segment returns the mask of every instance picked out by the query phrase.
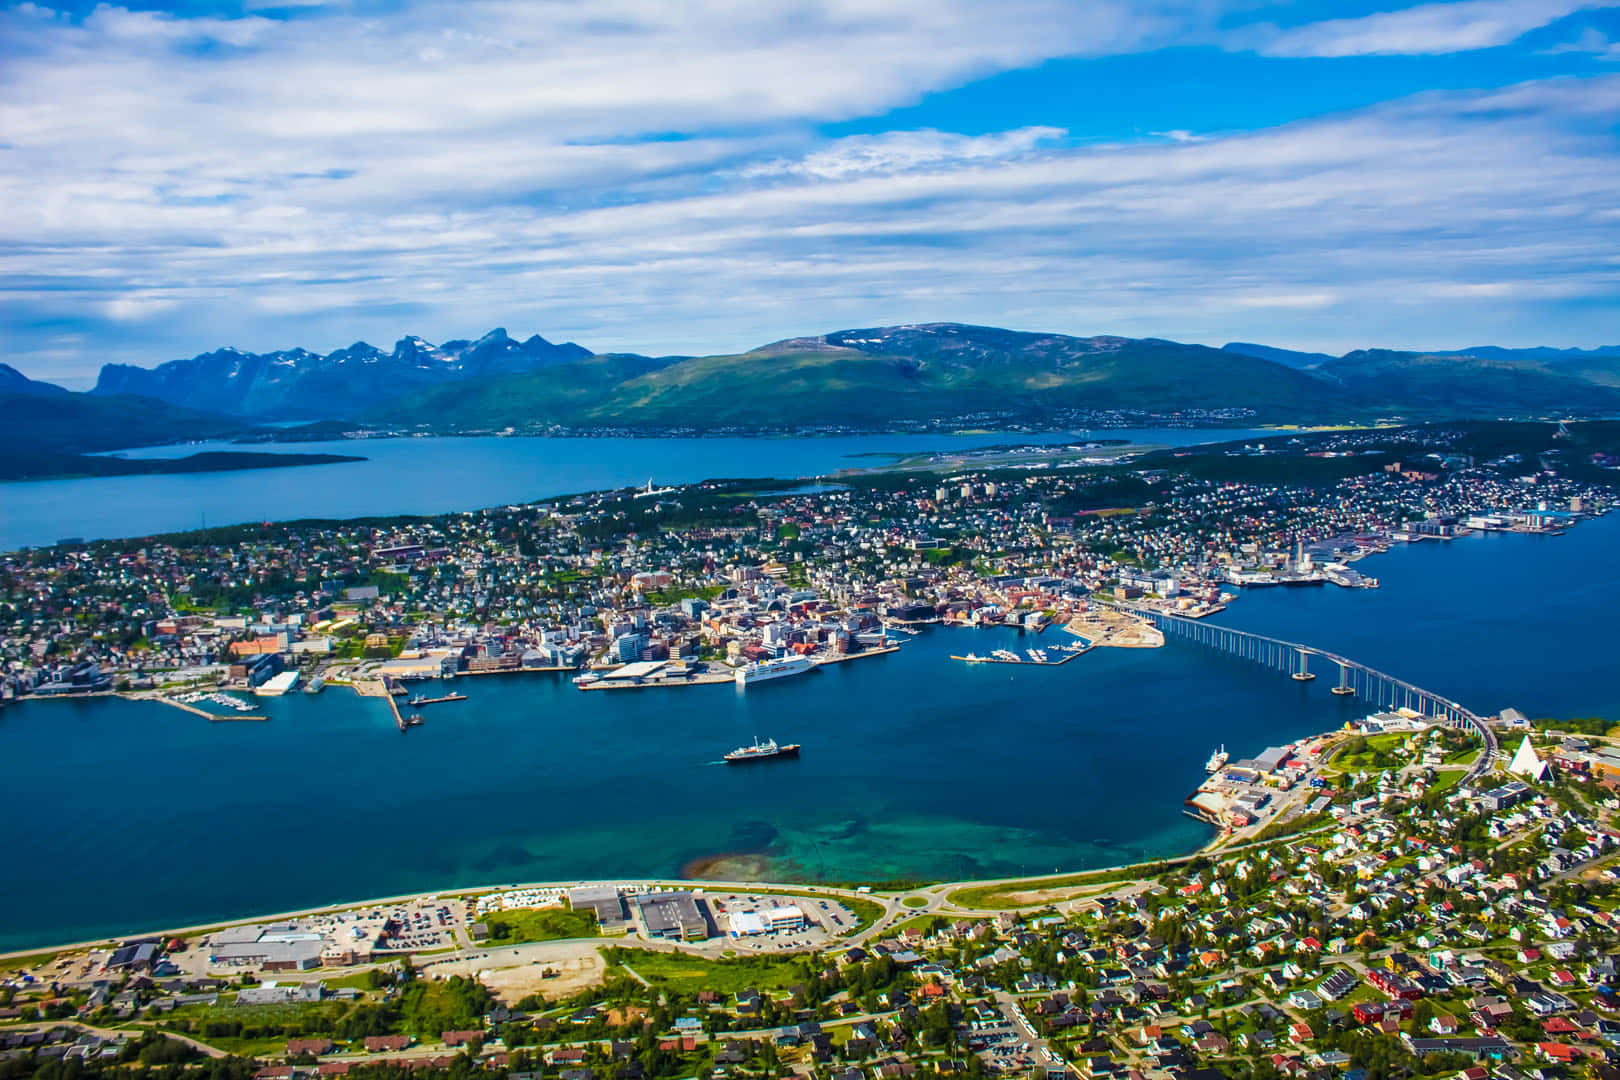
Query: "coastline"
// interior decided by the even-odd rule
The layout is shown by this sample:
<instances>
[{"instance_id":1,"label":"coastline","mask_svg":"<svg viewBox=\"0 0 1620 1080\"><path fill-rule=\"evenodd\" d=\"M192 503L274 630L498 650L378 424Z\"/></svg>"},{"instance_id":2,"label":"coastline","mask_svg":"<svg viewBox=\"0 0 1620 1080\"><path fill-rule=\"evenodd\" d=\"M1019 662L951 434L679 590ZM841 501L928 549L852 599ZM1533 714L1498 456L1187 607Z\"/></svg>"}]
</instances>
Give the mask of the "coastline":
<instances>
[{"instance_id":1,"label":"coastline","mask_svg":"<svg viewBox=\"0 0 1620 1080\"><path fill-rule=\"evenodd\" d=\"M1543 549L1541 544L1526 545L1526 541L1536 534L1506 534L1501 538L1493 540L1490 533L1476 534L1476 538L1484 537L1486 542L1481 550L1488 550L1496 544L1505 544L1510 542L1509 536L1525 537L1523 539L1510 541L1520 550ZM1199 854L1210 850L1219 836L1207 837L1203 842L1187 851L1186 855L1174 856L1178 858L1194 858ZM1065 871L1056 871L1051 875L1040 876L1060 878L1082 873L1104 873L1106 868L1087 868ZM208 926L234 923L244 920L233 915L228 915L218 919L211 919L202 925ZM708 883L700 879L675 877L661 880L684 882L695 887L708 887ZM1448 558L1450 554L1442 554L1447 548L1434 549L1433 554L1420 561L1433 565L1435 559ZM774 884L783 887L806 888L816 888L817 886L790 880ZM1398 555L1400 550L1418 549L1428 547L1427 545L1403 545L1398 549L1392 545L1390 552L1380 552ZM1297 598L1306 595L1304 591L1279 591L1272 594L1278 597L1293 596ZM1143 860L1137 862L1112 864L1109 870L1145 864ZM458 893L477 890L488 886L470 885L453 890ZM963 885L970 885L986 879L978 878L961 878ZM81 697L101 697L124 696L111 692L76 697ZM38 947L15 950L11 955L22 954L32 951L41 951ZM757 888L768 887L764 882L745 882L744 884ZM1329 594L1342 592L1346 597L1357 595L1353 592L1337 590L1326 590ZM326 910L331 907L337 906L341 907L354 906L352 903L341 905L329 905L313 910ZM408 897L422 894L422 890L413 890L412 892L399 894ZM1245 742L1245 751L1251 751L1258 748L1258 744L1250 747ZM480 874L475 880L496 880ZM1613 527L1617 516L1610 516L1609 527ZM1148 863L1165 861L1161 858L1144 860ZM1571 535L1580 535L1581 530L1571 530ZM66 946L48 946L44 948L61 948ZM1314 595L1321 590L1309 590ZM850 880L849 876L843 876L843 880ZM104 937L89 940L106 940ZM1474 547L1477 545L1463 545L1463 547ZM1600 532L1600 536L1611 535ZM1351 651L1350 655L1359 655ZM1026 880L1038 880L1032 877ZM1045 865L1053 865L1050 861ZM1594 527L1599 523L1593 522Z\"/></svg>"}]
</instances>

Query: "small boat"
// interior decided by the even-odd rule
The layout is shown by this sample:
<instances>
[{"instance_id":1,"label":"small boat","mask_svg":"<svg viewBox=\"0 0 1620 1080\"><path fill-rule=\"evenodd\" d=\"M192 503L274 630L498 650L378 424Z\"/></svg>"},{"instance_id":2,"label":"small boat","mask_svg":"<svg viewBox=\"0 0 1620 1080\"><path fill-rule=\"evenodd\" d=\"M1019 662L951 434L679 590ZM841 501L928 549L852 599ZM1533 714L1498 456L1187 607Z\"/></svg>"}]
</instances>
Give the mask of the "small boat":
<instances>
[{"instance_id":1,"label":"small boat","mask_svg":"<svg viewBox=\"0 0 1620 1080\"><path fill-rule=\"evenodd\" d=\"M401 715L398 720L398 725L399 731L403 734L411 727L420 726L425 723L425 719L420 713L413 713L408 716Z\"/></svg>"}]
</instances>

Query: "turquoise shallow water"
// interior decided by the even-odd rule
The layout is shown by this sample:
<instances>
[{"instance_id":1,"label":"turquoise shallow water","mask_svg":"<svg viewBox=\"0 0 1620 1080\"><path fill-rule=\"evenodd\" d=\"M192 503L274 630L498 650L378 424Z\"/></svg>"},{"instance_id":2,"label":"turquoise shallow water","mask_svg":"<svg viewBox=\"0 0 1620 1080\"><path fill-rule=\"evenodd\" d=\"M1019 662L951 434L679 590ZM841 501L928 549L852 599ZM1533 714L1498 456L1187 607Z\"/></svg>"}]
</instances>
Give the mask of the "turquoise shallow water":
<instances>
[{"instance_id":1,"label":"turquoise shallow water","mask_svg":"<svg viewBox=\"0 0 1620 1080\"><path fill-rule=\"evenodd\" d=\"M740 691L731 686L583 693L550 673L458 680L470 701L429 707L427 726L401 737L383 706L337 689L267 701L272 723L209 724L173 708L116 701L26 703L0 712L0 761L13 804L10 871L0 882L0 948L13 948L418 890L522 880L671 875L718 856L748 855L763 873L812 879L957 878L1081 868L1188 851L1208 835L1180 809L1215 744L1242 754L1336 725L1364 708L1273 674L1181 643L1157 650L1096 650L1054 670L954 663L949 653L1026 645L1015 632L933 628L899 651ZM1617 515L1556 538L1497 536L1405 548L1361 564L1385 583L1382 591L1270 590L1248 594L1221 620L1333 648L1488 711L1512 704L1538 715L1618 713L1609 617L1620 597ZM805 744L801 760L746 768L719 765L720 754L756 735Z\"/></svg>"}]
</instances>

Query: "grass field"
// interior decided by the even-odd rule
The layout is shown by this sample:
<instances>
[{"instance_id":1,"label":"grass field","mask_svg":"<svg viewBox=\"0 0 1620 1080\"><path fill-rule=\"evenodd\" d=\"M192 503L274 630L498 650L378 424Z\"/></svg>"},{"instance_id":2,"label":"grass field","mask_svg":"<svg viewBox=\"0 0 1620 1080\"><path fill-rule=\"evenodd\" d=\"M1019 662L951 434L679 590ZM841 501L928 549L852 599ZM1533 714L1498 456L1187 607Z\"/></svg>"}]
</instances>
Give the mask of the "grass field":
<instances>
[{"instance_id":1,"label":"grass field","mask_svg":"<svg viewBox=\"0 0 1620 1080\"><path fill-rule=\"evenodd\" d=\"M610 973L627 965L651 984L664 984L677 991L692 992L705 989L730 994L749 988L764 990L779 989L806 982L808 977L798 961L790 958L751 957L714 961L683 954L645 951L630 949L613 949L606 952Z\"/></svg>"},{"instance_id":2,"label":"grass field","mask_svg":"<svg viewBox=\"0 0 1620 1080\"><path fill-rule=\"evenodd\" d=\"M1465 768L1458 769L1446 769L1438 770L1436 774L1436 780L1430 791L1435 792L1447 791L1457 786L1467 773Z\"/></svg>"},{"instance_id":3,"label":"grass field","mask_svg":"<svg viewBox=\"0 0 1620 1080\"><path fill-rule=\"evenodd\" d=\"M1445 764L1471 766L1483 751L1483 747L1464 747L1445 756L1444 760Z\"/></svg>"},{"instance_id":4,"label":"grass field","mask_svg":"<svg viewBox=\"0 0 1620 1080\"><path fill-rule=\"evenodd\" d=\"M483 920L489 928L491 943L522 943L598 936L599 932L594 915L587 911L574 911L557 908L540 908L492 913Z\"/></svg>"},{"instance_id":5,"label":"grass field","mask_svg":"<svg viewBox=\"0 0 1620 1080\"><path fill-rule=\"evenodd\" d=\"M1088 885L1099 885L1153 878L1164 872L1172 863L1187 860L1172 860L1171 864L1159 863L1109 870L1088 872L1056 878L1031 880L961 889L949 894L948 899L957 906L985 909L1007 909L1031 906L1029 901L1011 899L1012 894L1038 890L1043 891L1081 888Z\"/></svg>"}]
</instances>

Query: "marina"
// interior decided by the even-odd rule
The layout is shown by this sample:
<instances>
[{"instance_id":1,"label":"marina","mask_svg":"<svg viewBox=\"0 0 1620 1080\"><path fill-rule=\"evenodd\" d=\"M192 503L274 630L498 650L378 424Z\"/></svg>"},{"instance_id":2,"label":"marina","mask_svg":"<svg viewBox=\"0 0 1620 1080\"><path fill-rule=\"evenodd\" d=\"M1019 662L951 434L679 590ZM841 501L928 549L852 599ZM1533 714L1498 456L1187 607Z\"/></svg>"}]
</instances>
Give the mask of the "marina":
<instances>
[{"instance_id":1,"label":"marina","mask_svg":"<svg viewBox=\"0 0 1620 1080\"><path fill-rule=\"evenodd\" d=\"M1010 649L998 649L983 657L973 652L960 655L952 654L950 659L973 664L1000 664L1055 667L1064 665L1096 647L1092 644L1086 643L1073 646L1056 646L1043 649L1026 649L1023 656ZM1053 658L1053 653L1061 653L1060 658Z\"/></svg>"}]
</instances>

